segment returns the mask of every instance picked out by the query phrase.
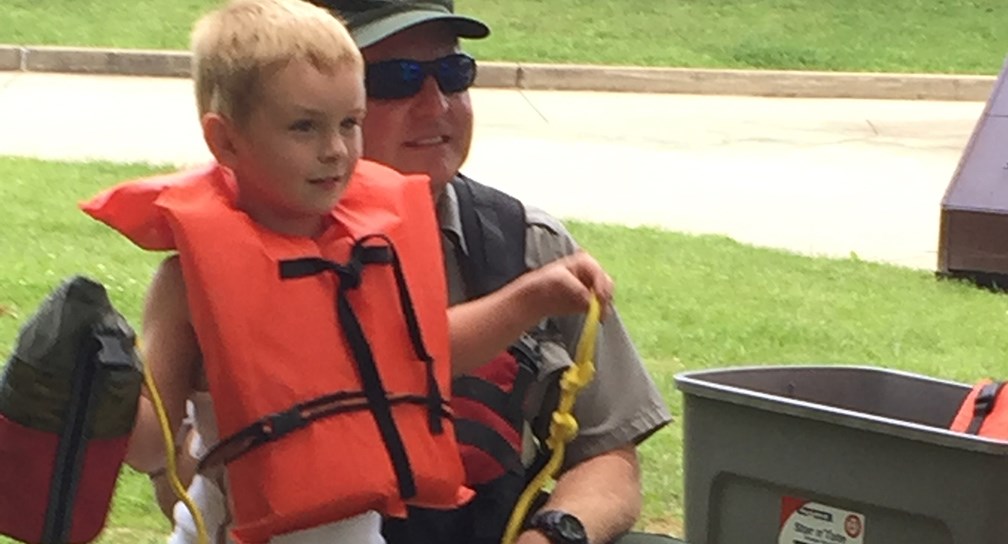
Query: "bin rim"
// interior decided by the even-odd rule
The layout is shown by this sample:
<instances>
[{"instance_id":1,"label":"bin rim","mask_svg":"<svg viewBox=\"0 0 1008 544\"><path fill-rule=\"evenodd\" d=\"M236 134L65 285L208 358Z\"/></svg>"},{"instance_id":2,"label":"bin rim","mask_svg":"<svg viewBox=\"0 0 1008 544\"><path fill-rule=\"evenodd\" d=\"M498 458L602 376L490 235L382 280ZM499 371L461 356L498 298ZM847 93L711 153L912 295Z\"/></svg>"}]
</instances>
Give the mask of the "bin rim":
<instances>
[{"instance_id":1,"label":"bin rim","mask_svg":"<svg viewBox=\"0 0 1008 544\"><path fill-rule=\"evenodd\" d=\"M810 371L817 370L870 371L919 379L961 387L968 391L971 386L962 383L894 369L870 365L832 364L782 364L764 365L751 364L734 366L694 370L677 373L674 377L676 385L685 398L690 395L781 414L839 425L850 428L981 453L1002 456L1008 455L1008 441L999 440L956 432L943 428L890 418L816 402L797 399L704 380L703 376L713 376L730 372L787 370Z\"/></svg>"}]
</instances>

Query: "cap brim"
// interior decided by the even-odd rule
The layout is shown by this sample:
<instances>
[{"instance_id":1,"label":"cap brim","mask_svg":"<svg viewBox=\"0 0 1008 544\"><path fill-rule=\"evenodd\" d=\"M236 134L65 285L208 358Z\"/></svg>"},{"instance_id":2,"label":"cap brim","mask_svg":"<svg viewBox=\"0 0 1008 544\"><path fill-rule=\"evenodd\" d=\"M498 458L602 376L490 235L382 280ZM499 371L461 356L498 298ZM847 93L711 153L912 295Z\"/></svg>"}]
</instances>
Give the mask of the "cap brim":
<instances>
[{"instance_id":1,"label":"cap brim","mask_svg":"<svg viewBox=\"0 0 1008 544\"><path fill-rule=\"evenodd\" d=\"M359 48L364 48L403 30L424 23L434 21L445 21L453 27L457 36L462 38L477 39L484 38L490 34L490 30L488 26L476 19L468 17L434 11L414 10L394 14L350 30L351 34Z\"/></svg>"}]
</instances>

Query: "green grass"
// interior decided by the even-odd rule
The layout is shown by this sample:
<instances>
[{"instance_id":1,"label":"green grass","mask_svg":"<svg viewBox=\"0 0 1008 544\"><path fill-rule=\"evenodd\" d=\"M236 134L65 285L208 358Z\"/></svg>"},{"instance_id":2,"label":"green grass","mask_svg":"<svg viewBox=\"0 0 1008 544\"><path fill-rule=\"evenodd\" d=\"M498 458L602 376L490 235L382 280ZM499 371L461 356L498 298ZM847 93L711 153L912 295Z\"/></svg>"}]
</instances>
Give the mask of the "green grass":
<instances>
[{"instance_id":1,"label":"green grass","mask_svg":"<svg viewBox=\"0 0 1008 544\"><path fill-rule=\"evenodd\" d=\"M930 273L852 260L817 259L746 246L721 237L685 235L655 230L573 223L570 230L616 277L618 306L655 379L678 419L682 402L672 379L680 371L740 364L835 363L872 364L967 382L986 375L1008 376L1002 338L1008 310L1008 298L957 283L936 281ZM143 165L69 164L0 157L0 201L5 203L4 227L0 234L0 356L7 358L18 327L60 278L75 273L89 274L109 286L113 301L132 323L137 323L144 288L160 256L142 252L77 211L74 203L119 180L135 177L150 170ZM645 526L678 530L682 508L681 428L678 421L642 445L646 500ZM104 537L108 543L156 542L167 528L152 500L145 478L126 470L117 492L110 529Z\"/></svg>"},{"instance_id":2,"label":"green grass","mask_svg":"<svg viewBox=\"0 0 1008 544\"><path fill-rule=\"evenodd\" d=\"M696 67L809 69L823 70L961 73L996 73L1008 51L1008 4L1000 0L512 0L503 3L490 0L457 0L457 10L483 18L496 30L491 39L470 43L469 48L484 60L499 60ZM34 0L3 0L0 12L0 43L112 46L136 48L186 48L191 23L204 11L217 4L217 0L140 0L124 3L113 0L82 0L74 2L41 2Z\"/></svg>"}]
</instances>

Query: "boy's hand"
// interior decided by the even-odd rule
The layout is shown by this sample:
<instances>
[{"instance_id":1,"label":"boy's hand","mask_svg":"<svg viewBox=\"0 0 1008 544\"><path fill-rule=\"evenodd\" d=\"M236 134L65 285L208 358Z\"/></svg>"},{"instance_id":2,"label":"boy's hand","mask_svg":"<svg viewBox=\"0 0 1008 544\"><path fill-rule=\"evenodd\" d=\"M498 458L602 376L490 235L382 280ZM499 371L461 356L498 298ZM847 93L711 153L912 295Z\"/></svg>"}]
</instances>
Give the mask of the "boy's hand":
<instances>
[{"instance_id":1,"label":"boy's hand","mask_svg":"<svg viewBox=\"0 0 1008 544\"><path fill-rule=\"evenodd\" d=\"M614 284L611 278L594 258L584 251L579 252L552 262L538 269L528 272L524 277L529 287L528 303L531 311L541 318L579 313L587 311L592 293L598 297L604 317L613 297Z\"/></svg>"}]
</instances>

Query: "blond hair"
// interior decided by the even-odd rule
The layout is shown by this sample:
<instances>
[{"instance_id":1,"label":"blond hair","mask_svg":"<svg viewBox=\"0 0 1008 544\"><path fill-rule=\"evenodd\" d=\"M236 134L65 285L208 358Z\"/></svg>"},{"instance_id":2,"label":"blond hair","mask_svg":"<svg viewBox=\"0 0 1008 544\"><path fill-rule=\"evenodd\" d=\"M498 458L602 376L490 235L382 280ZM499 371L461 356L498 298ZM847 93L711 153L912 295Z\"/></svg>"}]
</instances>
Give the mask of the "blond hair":
<instances>
[{"instance_id":1,"label":"blond hair","mask_svg":"<svg viewBox=\"0 0 1008 544\"><path fill-rule=\"evenodd\" d=\"M241 123L249 112L261 78L293 61L307 61L319 70L329 72L343 68L363 70L363 62L360 53L343 23L327 10L301 0L231 0L226 5L203 16L194 27L191 40L192 59L192 74L195 86L199 114L218 113Z\"/></svg>"}]
</instances>

